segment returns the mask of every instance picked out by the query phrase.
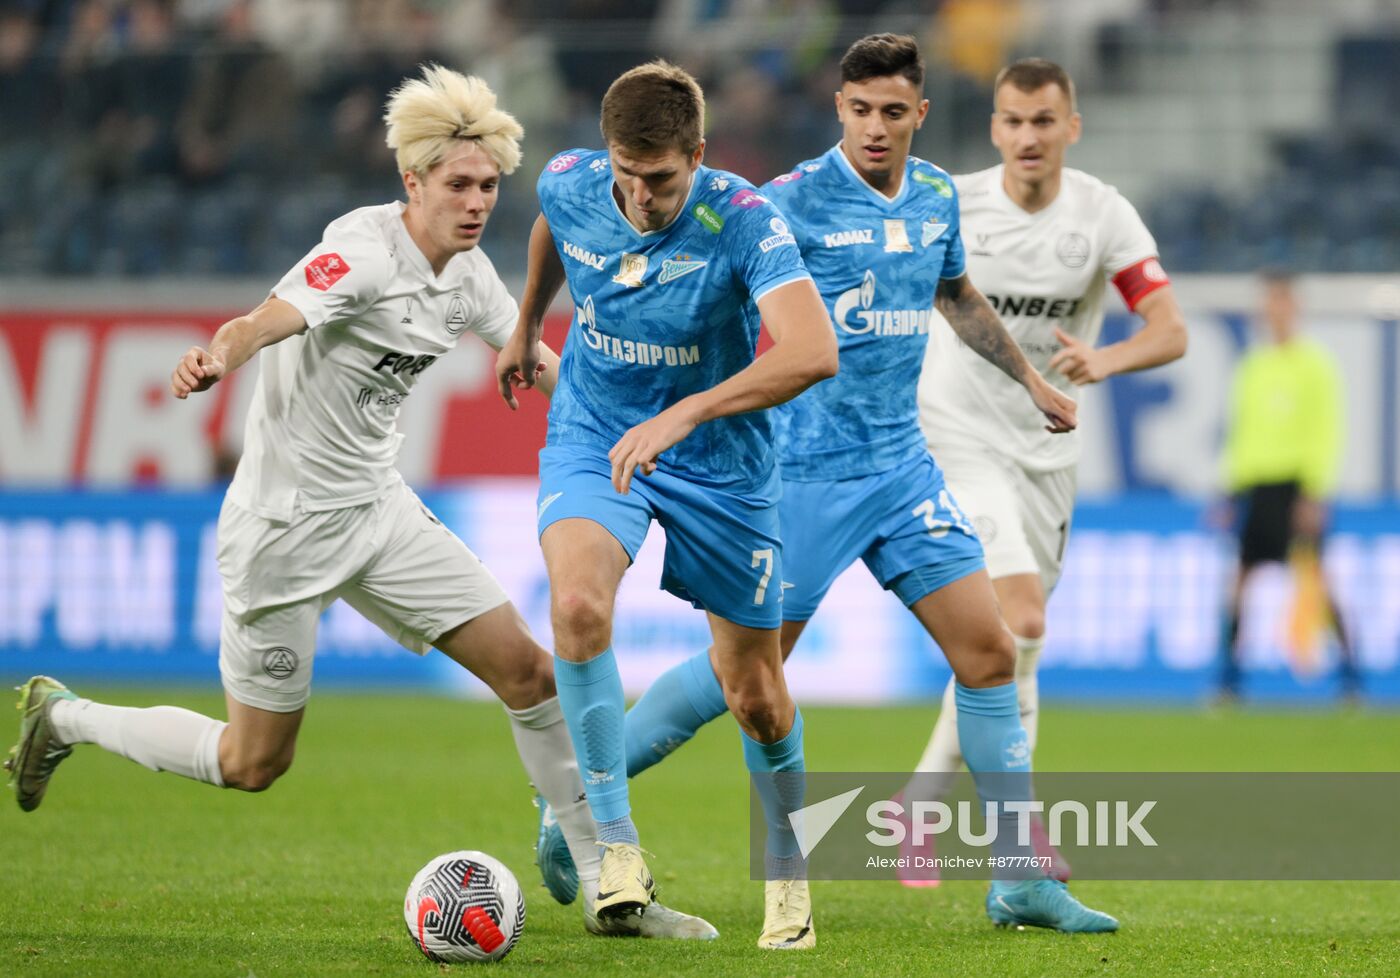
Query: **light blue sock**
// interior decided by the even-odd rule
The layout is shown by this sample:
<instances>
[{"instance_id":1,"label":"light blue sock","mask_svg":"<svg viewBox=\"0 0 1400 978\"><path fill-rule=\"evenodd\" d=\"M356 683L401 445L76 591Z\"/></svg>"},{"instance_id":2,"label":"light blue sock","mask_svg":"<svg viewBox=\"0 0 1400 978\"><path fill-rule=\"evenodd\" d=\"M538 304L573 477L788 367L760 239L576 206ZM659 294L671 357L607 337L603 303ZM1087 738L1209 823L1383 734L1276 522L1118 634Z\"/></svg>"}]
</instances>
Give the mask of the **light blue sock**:
<instances>
[{"instance_id":1,"label":"light blue sock","mask_svg":"<svg viewBox=\"0 0 1400 978\"><path fill-rule=\"evenodd\" d=\"M1031 754L1026 733L1021 724L1015 681L1001 686L974 690L955 683L958 735L964 759L973 775L979 797L984 802L1030 801L1031 797ZM998 870L996 878L1008 880L1034 878L1045 875L1030 868L1031 846L1018 844L1018 819L1015 813L1002 812L998 819L998 833L991 852L997 857L1016 857L1010 867Z\"/></svg>"},{"instance_id":2,"label":"light blue sock","mask_svg":"<svg viewBox=\"0 0 1400 978\"><path fill-rule=\"evenodd\" d=\"M577 757L590 809L596 822L601 824L630 819L623 741L624 698L614 653L610 647L593 659L582 663L571 662L555 656L554 665L559 700Z\"/></svg>"},{"instance_id":3,"label":"light blue sock","mask_svg":"<svg viewBox=\"0 0 1400 978\"><path fill-rule=\"evenodd\" d=\"M803 875L798 844L788 817L790 813L802 807L805 793L805 763L803 749L803 720L799 709L795 713L792 727L787 735L773 744L762 744L741 731L745 761L749 771L755 775L754 782L764 808L767 823L765 868L770 879L796 878Z\"/></svg>"},{"instance_id":4,"label":"light blue sock","mask_svg":"<svg viewBox=\"0 0 1400 978\"><path fill-rule=\"evenodd\" d=\"M626 715L625 729L627 773L630 779L657 763L694 736L700 727L726 712L727 708L721 684L713 669L707 650L676 665L658 677Z\"/></svg>"},{"instance_id":5,"label":"light blue sock","mask_svg":"<svg viewBox=\"0 0 1400 978\"><path fill-rule=\"evenodd\" d=\"M624 843L639 845L639 837L636 829L629 815L616 820L598 823L598 842L603 844Z\"/></svg>"}]
</instances>

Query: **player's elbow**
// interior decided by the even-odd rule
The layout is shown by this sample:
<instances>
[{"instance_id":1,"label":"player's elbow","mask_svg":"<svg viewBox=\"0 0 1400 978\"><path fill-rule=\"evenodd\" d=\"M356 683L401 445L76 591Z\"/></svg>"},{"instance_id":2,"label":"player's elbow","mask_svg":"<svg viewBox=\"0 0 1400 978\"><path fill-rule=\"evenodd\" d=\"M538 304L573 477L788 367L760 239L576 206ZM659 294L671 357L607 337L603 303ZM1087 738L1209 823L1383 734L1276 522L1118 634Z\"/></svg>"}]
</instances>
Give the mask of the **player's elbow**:
<instances>
[{"instance_id":1,"label":"player's elbow","mask_svg":"<svg viewBox=\"0 0 1400 978\"><path fill-rule=\"evenodd\" d=\"M809 385L837 376L839 368L839 350L833 333L813 349L807 358L805 376Z\"/></svg>"},{"instance_id":2,"label":"player's elbow","mask_svg":"<svg viewBox=\"0 0 1400 978\"><path fill-rule=\"evenodd\" d=\"M829 356L825 356L812 364L809 374L809 383L814 384L835 377L839 368L839 359L834 352Z\"/></svg>"},{"instance_id":3,"label":"player's elbow","mask_svg":"<svg viewBox=\"0 0 1400 978\"><path fill-rule=\"evenodd\" d=\"M1163 325L1165 362L1174 361L1184 356L1188 347L1188 331L1184 319L1179 315L1174 315Z\"/></svg>"}]
</instances>

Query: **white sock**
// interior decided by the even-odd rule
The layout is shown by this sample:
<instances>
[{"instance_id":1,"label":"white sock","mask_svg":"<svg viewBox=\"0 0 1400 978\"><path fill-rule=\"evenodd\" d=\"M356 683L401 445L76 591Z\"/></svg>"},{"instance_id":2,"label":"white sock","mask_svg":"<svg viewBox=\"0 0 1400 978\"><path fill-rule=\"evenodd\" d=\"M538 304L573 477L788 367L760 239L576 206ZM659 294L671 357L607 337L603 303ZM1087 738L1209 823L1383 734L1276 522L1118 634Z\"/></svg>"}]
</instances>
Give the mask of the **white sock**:
<instances>
[{"instance_id":1,"label":"white sock","mask_svg":"<svg viewBox=\"0 0 1400 978\"><path fill-rule=\"evenodd\" d=\"M1036 744L1039 706L1037 674L1038 660L1046 642L1044 636L1032 640L1013 635L1016 651L1015 679L1018 689L1018 701L1022 725L1026 731L1028 743L1033 753Z\"/></svg>"},{"instance_id":2,"label":"white sock","mask_svg":"<svg viewBox=\"0 0 1400 978\"><path fill-rule=\"evenodd\" d=\"M954 680L950 678L944 694L933 732L923 754L914 768L921 775L914 783L915 797L919 800L936 800L944 797L963 766L957 727L957 714L954 696Z\"/></svg>"},{"instance_id":3,"label":"white sock","mask_svg":"<svg viewBox=\"0 0 1400 978\"><path fill-rule=\"evenodd\" d=\"M531 781L553 810L576 866L586 906L591 906L597 892L601 858L597 845L597 831L587 801L570 735L557 696L518 711L506 707L519 755Z\"/></svg>"},{"instance_id":4,"label":"white sock","mask_svg":"<svg viewBox=\"0 0 1400 978\"><path fill-rule=\"evenodd\" d=\"M56 701L50 711L51 722L58 736L69 744L92 743L155 771L166 771L220 787L224 786L218 756L220 737L228 724L182 708L162 706L141 709L100 704L86 699Z\"/></svg>"}]
</instances>

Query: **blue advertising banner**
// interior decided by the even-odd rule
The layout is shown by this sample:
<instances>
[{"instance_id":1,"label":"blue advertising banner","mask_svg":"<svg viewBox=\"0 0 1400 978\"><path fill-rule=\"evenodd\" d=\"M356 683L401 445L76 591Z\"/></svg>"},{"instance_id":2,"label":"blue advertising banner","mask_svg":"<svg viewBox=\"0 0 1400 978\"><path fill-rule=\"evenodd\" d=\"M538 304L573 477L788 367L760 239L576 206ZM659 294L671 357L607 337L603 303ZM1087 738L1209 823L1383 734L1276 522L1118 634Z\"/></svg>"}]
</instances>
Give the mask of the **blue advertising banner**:
<instances>
[{"instance_id":1,"label":"blue advertising banner","mask_svg":"<svg viewBox=\"0 0 1400 978\"><path fill-rule=\"evenodd\" d=\"M222 608L215 552L220 492L0 492L0 680L17 682L35 672L49 672L67 681L218 684L217 647ZM1165 495L1134 495L1080 504L1060 586L1051 601L1040 688L1047 697L1191 701L1210 695L1218 670L1221 609L1233 569L1233 541L1206 525L1202 506ZM788 664L793 693L811 701L873 702L938 696L949 674L944 659L911 616L857 564L839 579ZM1324 562L1357 646L1369 697L1400 703L1400 505L1338 507ZM423 494L424 501L492 567L544 646L549 646L548 588L534 535L534 480L503 477ZM1336 650L1326 642L1300 643L1290 628L1296 583L1290 568L1261 568L1248 591L1242 636L1248 696L1321 703L1336 696ZM664 539L658 530L650 535L620 593L615 641L627 691L636 695L660 672L709 643L703 615L657 588ZM342 602L336 603L324 616L315 663L315 686L424 686L482 696L486 691L446 658L435 653L421 660L396 645Z\"/></svg>"}]
</instances>

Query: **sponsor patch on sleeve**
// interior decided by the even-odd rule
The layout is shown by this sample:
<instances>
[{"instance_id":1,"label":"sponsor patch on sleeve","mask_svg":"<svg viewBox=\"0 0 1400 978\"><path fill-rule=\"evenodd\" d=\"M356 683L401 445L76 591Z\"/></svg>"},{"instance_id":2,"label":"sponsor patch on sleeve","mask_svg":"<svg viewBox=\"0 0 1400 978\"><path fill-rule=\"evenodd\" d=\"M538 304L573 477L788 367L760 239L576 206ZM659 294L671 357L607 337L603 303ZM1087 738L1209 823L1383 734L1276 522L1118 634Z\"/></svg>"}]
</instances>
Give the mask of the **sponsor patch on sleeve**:
<instances>
[{"instance_id":1,"label":"sponsor patch on sleeve","mask_svg":"<svg viewBox=\"0 0 1400 978\"><path fill-rule=\"evenodd\" d=\"M552 160L547 166L548 172L556 174L565 172L574 166L582 158L576 154L566 153L558 156Z\"/></svg>"},{"instance_id":2,"label":"sponsor patch on sleeve","mask_svg":"<svg viewBox=\"0 0 1400 978\"><path fill-rule=\"evenodd\" d=\"M327 291L351 270L347 262L337 253L326 253L313 258L304 268L307 285L311 288L320 291Z\"/></svg>"}]
</instances>

